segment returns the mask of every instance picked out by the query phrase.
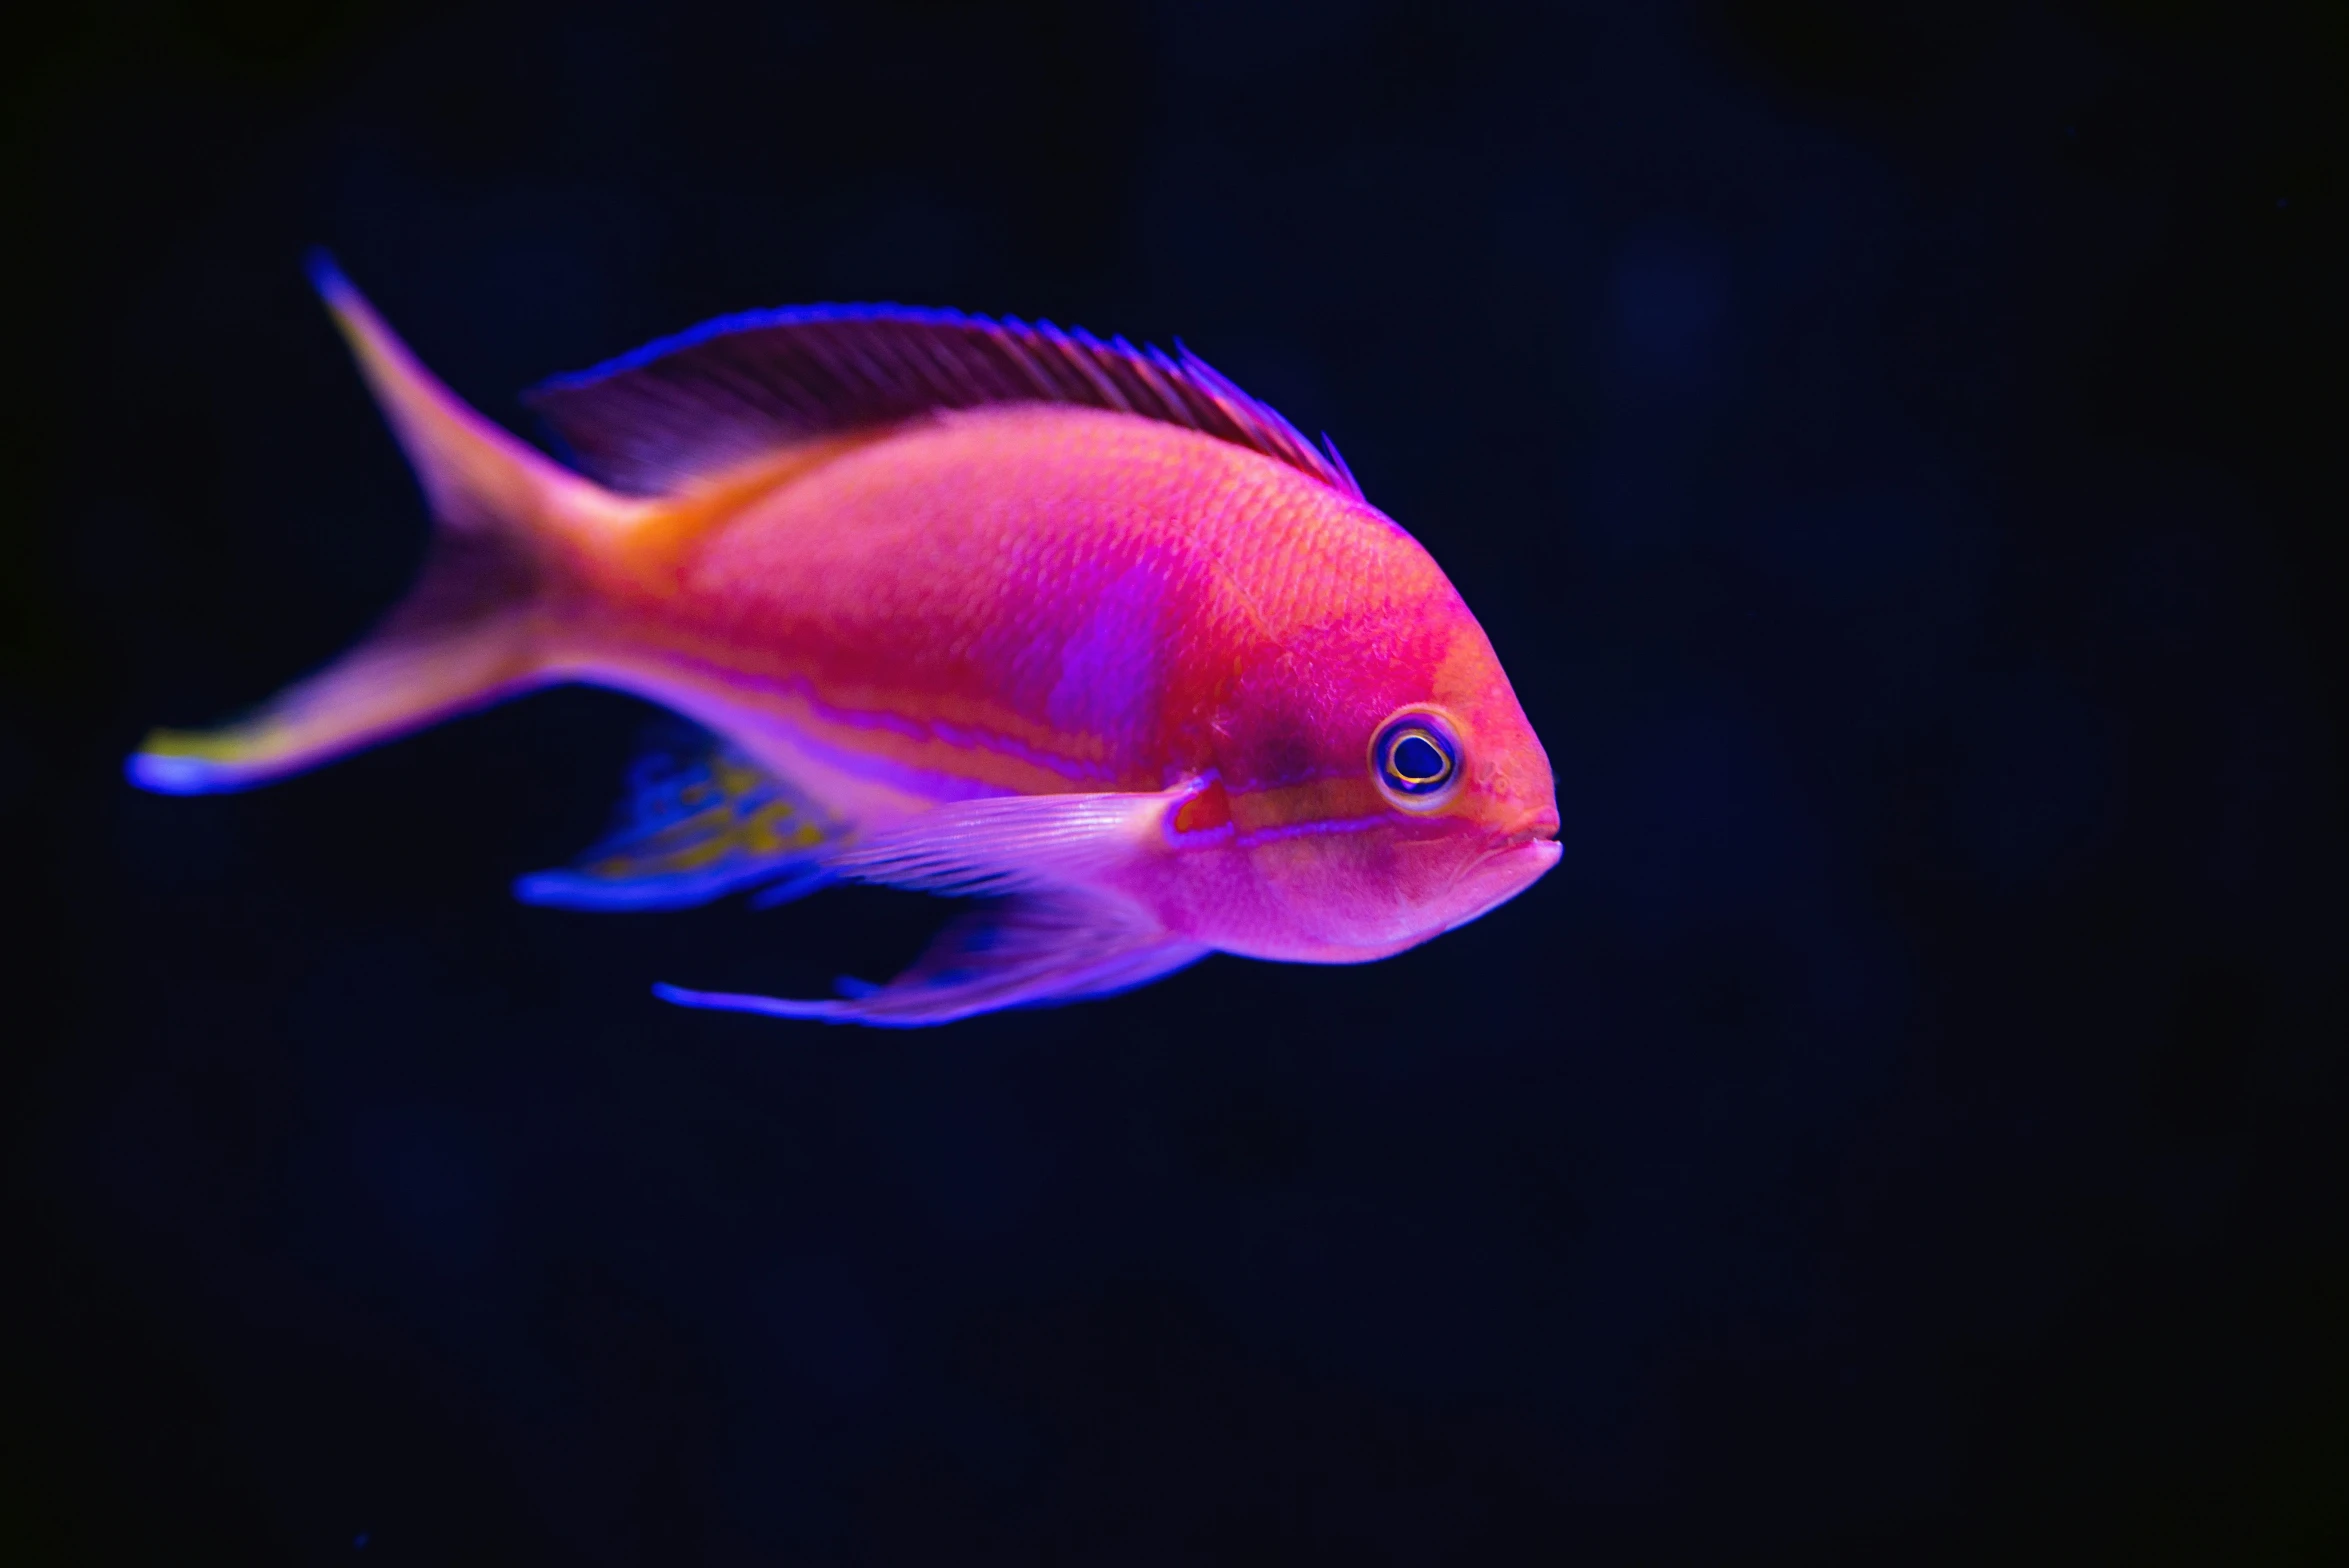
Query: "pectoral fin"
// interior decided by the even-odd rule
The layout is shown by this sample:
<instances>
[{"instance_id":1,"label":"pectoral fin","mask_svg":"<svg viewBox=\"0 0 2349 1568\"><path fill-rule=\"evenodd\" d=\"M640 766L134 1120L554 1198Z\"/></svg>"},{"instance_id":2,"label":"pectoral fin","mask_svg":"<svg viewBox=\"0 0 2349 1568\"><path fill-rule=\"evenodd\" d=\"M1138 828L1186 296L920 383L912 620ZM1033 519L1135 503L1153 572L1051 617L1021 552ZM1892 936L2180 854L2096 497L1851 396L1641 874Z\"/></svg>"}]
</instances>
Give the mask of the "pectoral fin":
<instances>
[{"instance_id":1,"label":"pectoral fin","mask_svg":"<svg viewBox=\"0 0 2349 1568\"><path fill-rule=\"evenodd\" d=\"M992 797L938 806L893 831L870 838L829 859L831 870L845 878L950 894L974 894L1094 886L1143 860L1170 852L1166 826L1169 814L1198 790L1188 784L1157 793L1111 793Z\"/></svg>"}]
</instances>

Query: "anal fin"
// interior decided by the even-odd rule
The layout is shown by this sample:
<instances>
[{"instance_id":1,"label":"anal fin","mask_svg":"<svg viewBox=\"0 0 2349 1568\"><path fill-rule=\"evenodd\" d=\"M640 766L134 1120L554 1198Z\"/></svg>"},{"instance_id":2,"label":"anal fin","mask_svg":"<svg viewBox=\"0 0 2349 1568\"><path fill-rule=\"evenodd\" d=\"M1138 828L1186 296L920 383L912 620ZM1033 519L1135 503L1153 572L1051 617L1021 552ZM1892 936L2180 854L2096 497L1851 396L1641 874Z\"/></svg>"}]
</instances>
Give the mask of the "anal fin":
<instances>
[{"instance_id":1,"label":"anal fin","mask_svg":"<svg viewBox=\"0 0 2349 1568\"><path fill-rule=\"evenodd\" d=\"M915 964L884 986L844 982L840 999L798 1000L655 986L655 994L678 1005L889 1028L922 1028L1001 1009L1049 1006L1114 994L1152 981L1203 958L1210 949L1175 935L1120 897L1073 890L1023 893L983 904L949 923Z\"/></svg>"},{"instance_id":2,"label":"anal fin","mask_svg":"<svg viewBox=\"0 0 2349 1568\"><path fill-rule=\"evenodd\" d=\"M588 910L642 910L690 907L748 888L760 888L754 902L766 906L803 895L833 880L820 858L841 831L807 800L712 734L691 732L665 738L642 757L631 772L622 825L565 869L535 873L519 878L514 891L524 902Z\"/></svg>"}]
</instances>

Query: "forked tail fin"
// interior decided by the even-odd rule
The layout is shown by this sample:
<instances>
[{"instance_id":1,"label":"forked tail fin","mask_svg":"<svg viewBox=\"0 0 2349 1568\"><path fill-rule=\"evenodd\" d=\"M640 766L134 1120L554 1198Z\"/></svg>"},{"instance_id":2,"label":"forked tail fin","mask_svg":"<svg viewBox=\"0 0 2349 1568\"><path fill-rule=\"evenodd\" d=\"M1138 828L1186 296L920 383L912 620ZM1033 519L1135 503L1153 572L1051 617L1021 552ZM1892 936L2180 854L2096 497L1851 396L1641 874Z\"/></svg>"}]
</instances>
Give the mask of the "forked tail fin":
<instances>
[{"instance_id":1,"label":"forked tail fin","mask_svg":"<svg viewBox=\"0 0 2349 1568\"><path fill-rule=\"evenodd\" d=\"M311 263L312 276L418 477L437 527L424 572L409 596L359 647L227 727L206 731L155 730L127 762L132 781L169 794L243 789L524 690L543 678L546 644L567 579L598 540L626 527L643 504L620 497L561 467L469 408L418 362L332 263L320 254Z\"/></svg>"}]
</instances>

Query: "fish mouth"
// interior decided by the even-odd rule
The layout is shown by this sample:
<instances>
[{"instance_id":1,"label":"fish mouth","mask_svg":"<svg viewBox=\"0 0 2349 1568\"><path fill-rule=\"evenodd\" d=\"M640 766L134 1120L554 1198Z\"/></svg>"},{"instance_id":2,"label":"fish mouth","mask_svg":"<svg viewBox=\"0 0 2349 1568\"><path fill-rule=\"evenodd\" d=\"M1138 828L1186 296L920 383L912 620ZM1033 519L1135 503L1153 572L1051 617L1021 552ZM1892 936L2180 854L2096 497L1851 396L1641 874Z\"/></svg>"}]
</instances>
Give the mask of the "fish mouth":
<instances>
[{"instance_id":1,"label":"fish mouth","mask_svg":"<svg viewBox=\"0 0 2349 1568\"><path fill-rule=\"evenodd\" d=\"M1519 827L1506 836L1503 848L1514 848L1530 842L1543 841L1555 841L1562 825L1560 817L1554 806L1529 814Z\"/></svg>"},{"instance_id":2,"label":"fish mouth","mask_svg":"<svg viewBox=\"0 0 2349 1568\"><path fill-rule=\"evenodd\" d=\"M1449 900L1466 906L1446 920L1442 928L1446 932L1472 922L1521 893L1560 862L1563 851L1556 839L1557 819L1553 816L1520 830L1464 868L1455 881Z\"/></svg>"}]
</instances>

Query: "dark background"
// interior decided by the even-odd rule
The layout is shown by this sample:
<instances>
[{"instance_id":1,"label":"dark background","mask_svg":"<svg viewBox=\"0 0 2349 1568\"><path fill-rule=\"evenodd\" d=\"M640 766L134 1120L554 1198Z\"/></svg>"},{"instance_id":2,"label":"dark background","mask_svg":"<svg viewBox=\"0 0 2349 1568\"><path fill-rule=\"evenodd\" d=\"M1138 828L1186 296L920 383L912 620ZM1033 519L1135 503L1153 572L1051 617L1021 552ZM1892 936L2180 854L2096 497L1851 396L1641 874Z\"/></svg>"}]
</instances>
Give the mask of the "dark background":
<instances>
[{"instance_id":1,"label":"dark background","mask_svg":"<svg viewBox=\"0 0 2349 1568\"><path fill-rule=\"evenodd\" d=\"M9 385L0 784L11 841L0 1551L9 1562L468 1563L2307 1563L2349 1561L2349 1228L2345 1228L2341 534L2348 39L2340 6L1065 4L279 5L211 0L20 16L5 58ZM523 429L515 390L723 311L825 298L949 304L1188 344L1346 453L1371 496L1427 543L1483 619L1557 765L1565 863L1518 903L1422 950L1358 971L1215 961L1121 1000L895 1036L666 1009L652 980L807 995L910 956L942 906L857 890L786 909L607 918L518 907L506 885L596 836L650 709L584 690L541 695L247 797L161 799L119 781L143 728L220 719L343 648L398 596L424 544L420 503L297 265L322 242L463 396Z\"/></svg>"}]
</instances>

